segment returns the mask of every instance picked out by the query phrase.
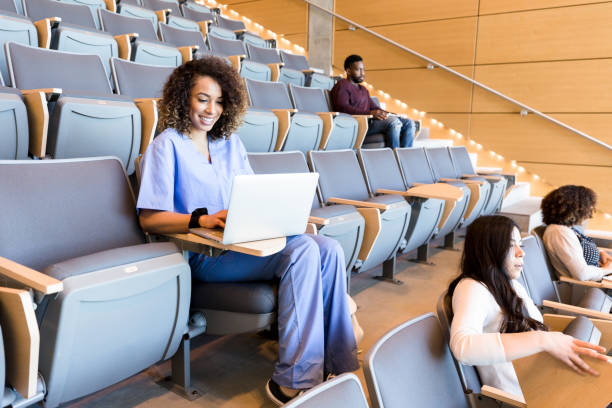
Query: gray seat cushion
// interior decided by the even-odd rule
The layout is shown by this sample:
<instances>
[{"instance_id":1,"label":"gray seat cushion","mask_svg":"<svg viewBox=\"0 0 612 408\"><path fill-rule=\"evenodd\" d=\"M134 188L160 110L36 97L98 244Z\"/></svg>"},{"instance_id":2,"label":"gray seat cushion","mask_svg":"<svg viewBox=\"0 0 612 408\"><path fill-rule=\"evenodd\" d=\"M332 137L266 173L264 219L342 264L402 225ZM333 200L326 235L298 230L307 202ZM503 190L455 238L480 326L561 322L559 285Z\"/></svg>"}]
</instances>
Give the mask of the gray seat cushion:
<instances>
[{"instance_id":1,"label":"gray seat cushion","mask_svg":"<svg viewBox=\"0 0 612 408\"><path fill-rule=\"evenodd\" d=\"M354 213L356 211L355 207L348 205L331 205L326 207L318 208L312 208L311 215L315 217L330 218L350 214Z\"/></svg>"},{"instance_id":2,"label":"gray seat cushion","mask_svg":"<svg viewBox=\"0 0 612 408\"><path fill-rule=\"evenodd\" d=\"M577 339L588 342L590 341L594 326L591 320L583 316L578 316L568 324L563 333L571 336Z\"/></svg>"},{"instance_id":3,"label":"gray seat cushion","mask_svg":"<svg viewBox=\"0 0 612 408\"><path fill-rule=\"evenodd\" d=\"M277 286L271 282L204 282L193 280L192 286L191 309L208 309L240 313L259 314L271 313L275 311L277 300Z\"/></svg>"},{"instance_id":4,"label":"gray seat cushion","mask_svg":"<svg viewBox=\"0 0 612 408\"><path fill-rule=\"evenodd\" d=\"M584 295L576 305L576 306L585 308L587 309L605 312L609 312L610 308L611 300L602 289L598 288L588 288Z\"/></svg>"}]
</instances>

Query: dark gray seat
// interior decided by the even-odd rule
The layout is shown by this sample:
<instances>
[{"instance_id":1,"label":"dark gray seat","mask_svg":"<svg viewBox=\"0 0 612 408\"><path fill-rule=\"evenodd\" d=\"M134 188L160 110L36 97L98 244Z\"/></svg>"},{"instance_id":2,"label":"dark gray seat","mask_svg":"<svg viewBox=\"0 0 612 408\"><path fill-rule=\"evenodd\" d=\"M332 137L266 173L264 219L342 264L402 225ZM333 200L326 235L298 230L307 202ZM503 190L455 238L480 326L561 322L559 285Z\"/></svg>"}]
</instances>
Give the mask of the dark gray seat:
<instances>
[{"instance_id":1,"label":"dark gray seat","mask_svg":"<svg viewBox=\"0 0 612 408\"><path fill-rule=\"evenodd\" d=\"M490 186L490 191L486 202L482 211L483 216L493 214L500 210L506 189L507 183L506 178L500 175L478 175L475 170L471 161L467 150L465 146L457 146L455 147L448 147L454 166L457 170L457 174L463 178L469 179L486 181Z\"/></svg>"},{"instance_id":2,"label":"dark gray seat","mask_svg":"<svg viewBox=\"0 0 612 408\"><path fill-rule=\"evenodd\" d=\"M104 0L58 0L61 2L69 4L82 5L87 6L90 10L93 17L95 21L97 31L100 30L100 25L99 23L97 9L102 8L104 9L107 8Z\"/></svg>"},{"instance_id":3,"label":"dark gray seat","mask_svg":"<svg viewBox=\"0 0 612 408\"><path fill-rule=\"evenodd\" d=\"M138 38L129 43L131 49L129 53L129 59L133 61L145 64L175 67L181 65L183 61L181 53L178 48L173 47L158 40L156 32L156 28L150 20L142 18L134 18L100 9L99 10L100 17L103 30L110 33L115 36L133 33L138 33Z\"/></svg>"},{"instance_id":4,"label":"dark gray seat","mask_svg":"<svg viewBox=\"0 0 612 408\"><path fill-rule=\"evenodd\" d=\"M212 24L208 26L209 33L207 34L211 35L211 34L216 36L222 38L230 40L236 40L237 38L236 34L231 30L220 27L216 24Z\"/></svg>"},{"instance_id":5,"label":"dark gray seat","mask_svg":"<svg viewBox=\"0 0 612 408\"><path fill-rule=\"evenodd\" d=\"M60 2L52 0L23 0L25 14L35 21L51 17L58 17L62 19L57 27L53 29L50 44L41 46L62 51L78 53L99 55L103 63L108 76L110 79L110 58L119 56L118 45L111 34L99 31L100 25L95 11L99 8L73 2Z\"/></svg>"},{"instance_id":6,"label":"dark gray seat","mask_svg":"<svg viewBox=\"0 0 612 408\"><path fill-rule=\"evenodd\" d=\"M142 7L140 3L135 1L134 2L122 0L117 7L118 8L117 13L128 17L139 18L149 19L155 28L159 22L159 17L155 11L147 9ZM100 15L100 21L103 19Z\"/></svg>"},{"instance_id":7,"label":"dark gray seat","mask_svg":"<svg viewBox=\"0 0 612 408\"><path fill-rule=\"evenodd\" d=\"M159 23L159 29L160 39L164 42L176 47L191 46L198 46L198 50L195 54L195 58L201 58L205 56L209 50L208 44L206 42L204 37L200 31L195 31L179 28L163 23Z\"/></svg>"},{"instance_id":8,"label":"dark gray seat","mask_svg":"<svg viewBox=\"0 0 612 408\"><path fill-rule=\"evenodd\" d=\"M306 79L304 74L300 70L296 70L284 67L278 50L274 48L268 48L260 47L250 44L246 44L247 51L250 59L263 64L279 64L280 68L279 75L276 80L287 84L292 84L304 87Z\"/></svg>"},{"instance_id":9,"label":"dark gray seat","mask_svg":"<svg viewBox=\"0 0 612 408\"><path fill-rule=\"evenodd\" d=\"M547 262L545 250L543 245L537 235L532 235L522 239L522 246L525 253L523 269L522 275L531 298L538 307L543 310L551 310L543 304L547 301L558 303L561 301L556 283L552 278L551 271ZM584 287L572 285L576 289L569 300L571 304L586 310L593 310L599 312L609 313L612 306L612 298L605 293L603 289L588 286Z\"/></svg>"},{"instance_id":10,"label":"dark gray seat","mask_svg":"<svg viewBox=\"0 0 612 408\"><path fill-rule=\"evenodd\" d=\"M201 29L197 21L186 18L183 17L179 4L176 0L141 0L142 8L158 12L165 11L163 14L164 19L160 19L160 23L165 23L173 27L194 31L200 31Z\"/></svg>"},{"instance_id":11,"label":"dark gray seat","mask_svg":"<svg viewBox=\"0 0 612 408\"><path fill-rule=\"evenodd\" d=\"M307 86L327 90L331 90L335 84L335 79L321 72L317 72L309 66L307 59L304 55L297 55L283 50L279 50L280 55L284 65L282 66L285 68L303 72L306 76L305 82Z\"/></svg>"},{"instance_id":12,"label":"dark gray seat","mask_svg":"<svg viewBox=\"0 0 612 408\"><path fill-rule=\"evenodd\" d=\"M281 141L277 139L277 145L275 150L283 150L287 151L298 150L304 152L318 149L320 145L323 129L323 121L318 115L305 112L295 112L286 114L290 116L290 124L284 123L285 129L288 124L289 126L288 130ZM250 105L256 109L283 110L290 112L294 110L287 88L283 83L275 82L265 82L248 79L245 79L249 96Z\"/></svg>"},{"instance_id":13,"label":"dark gray seat","mask_svg":"<svg viewBox=\"0 0 612 408\"><path fill-rule=\"evenodd\" d=\"M127 96L131 98L161 98L163 87L169 77L175 68L168 67L142 64L121 59L113 58L111 64L115 84L115 88L118 94Z\"/></svg>"},{"instance_id":14,"label":"dark gray seat","mask_svg":"<svg viewBox=\"0 0 612 408\"><path fill-rule=\"evenodd\" d=\"M235 39L228 39L217 36L214 32L208 36L208 40L211 51L214 55L228 57L236 70L240 73L241 77L251 79L262 81L269 81L271 78L271 70L267 65L256 62L246 58L247 54L243 42Z\"/></svg>"},{"instance_id":15,"label":"dark gray seat","mask_svg":"<svg viewBox=\"0 0 612 408\"><path fill-rule=\"evenodd\" d=\"M0 0L0 11L5 12L13 13L15 14L24 15L22 7L22 3L21 1L13 0Z\"/></svg>"},{"instance_id":16,"label":"dark gray seat","mask_svg":"<svg viewBox=\"0 0 612 408\"><path fill-rule=\"evenodd\" d=\"M245 25L242 21L226 18L221 15L219 15L216 20L216 24L219 28L234 32L237 38L245 43L261 47L270 47L271 43L258 35L254 33L247 31Z\"/></svg>"},{"instance_id":17,"label":"dark gray seat","mask_svg":"<svg viewBox=\"0 0 612 408\"><path fill-rule=\"evenodd\" d=\"M147 244L138 224L134 198L123 165L115 158L59 160L0 161L0 224L0 256L62 280L63 288L59 296L46 296L36 310L40 334L39 371L46 385L45 406L50 408L105 388L173 356L179 347L187 330L191 281L189 266L173 243Z\"/></svg>"},{"instance_id":18,"label":"dark gray seat","mask_svg":"<svg viewBox=\"0 0 612 408\"><path fill-rule=\"evenodd\" d=\"M0 86L0 127L3 131L0 134L0 160L13 159L27 159L28 155L29 139L29 130L27 113L21 92L12 88Z\"/></svg>"},{"instance_id":19,"label":"dark gray seat","mask_svg":"<svg viewBox=\"0 0 612 408\"><path fill-rule=\"evenodd\" d=\"M38 47L38 36L36 28L30 18L11 12L0 11L0 44L4 44L8 42L13 42L31 46ZM11 82L10 76L8 70L8 65L4 46L0 46L0 73L3 80L3 84L10 86Z\"/></svg>"},{"instance_id":20,"label":"dark gray seat","mask_svg":"<svg viewBox=\"0 0 612 408\"><path fill-rule=\"evenodd\" d=\"M436 198L425 198L417 196L404 196L412 208L409 224L405 238L407 242L403 252L407 252L419 248L419 260L426 262L429 242L437 232L444 208L444 201ZM388 148L382 149L363 149L358 152L358 157L367 181L367 185L371 195L378 195L377 190L382 189L400 191L406 191L409 187L404 181L401 170L392 150Z\"/></svg>"},{"instance_id":21,"label":"dark gray seat","mask_svg":"<svg viewBox=\"0 0 612 408\"><path fill-rule=\"evenodd\" d=\"M453 363L452 357L437 319L432 313L428 313L400 325L388 332L371 347L364 359L364 372L372 406L376 408L403 408L408 405L416 407L459 407L466 408L470 406L465 397Z\"/></svg>"},{"instance_id":22,"label":"dark gray seat","mask_svg":"<svg viewBox=\"0 0 612 408\"><path fill-rule=\"evenodd\" d=\"M370 196L356 155L353 150L337 150L335 151L310 151L308 156L311 169L319 174L319 184L322 202L327 205L334 203L333 197L344 199L355 200L355 203L347 202L361 208L365 208L370 212L375 211L379 212L378 217L374 214L369 215L380 226L379 233L369 247L365 246L366 240L371 239L366 232L363 245L358 258L362 263L355 266L359 270L364 271L383 264L383 275L389 279L394 279L395 257L398 250L405 245L405 237L411 213L411 207L401 195L388 195ZM368 228L368 220L366 216L366 231Z\"/></svg>"},{"instance_id":23,"label":"dark gray seat","mask_svg":"<svg viewBox=\"0 0 612 408\"><path fill-rule=\"evenodd\" d=\"M362 244L365 225L365 221L353 205L344 205L322 206L315 194L311 212L312 216L328 220L328 225L317 225L318 234L332 238L338 241L343 248L347 270L347 278L350 277L350 273L356 261ZM255 173L262 174L285 173L297 173L310 172L304 155L300 152L275 152L273 153L252 153L248 155L250 164Z\"/></svg>"},{"instance_id":24,"label":"dark gray seat","mask_svg":"<svg viewBox=\"0 0 612 408\"><path fill-rule=\"evenodd\" d=\"M316 408L323 407L346 408L368 408L368 404L362 387L360 381L355 374L349 373L345 373L312 388L303 394L295 398L285 405L284 408Z\"/></svg>"},{"instance_id":25,"label":"dark gray seat","mask_svg":"<svg viewBox=\"0 0 612 408\"><path fill-rule=\"evenodd\" d=\"M133 162L141 145L141 114L131 99L112 94L110 85L100 58L96 55L85 55L35 48L8 42L6 46L10 64L10 73L13 86L22 90L47 89L61 89L60 93L47 93L49 103L39 108L49 110L49 122L45 145L39 148L55 158L69 158L113 155L121 159L130 175L134 169ZM35 131L43 133L43 128Z\"/></svg>"},{"instance_id":26,"label":"dark gray seat","mask_svg":"<svg viewBox=\"0 0 612 408\"><path fill-rule=\"evenodd\" d=\"M395 148L394 152L401 169L407 187L411 187L417 184L433 184L437 181L430 167L427 155L423 148ZM446 220L439 228L436 237L445 237L445 243L448 248L454 246L454 232L461 227L466 210L469 202L470 190L466 186L456 185L463 190L463 197L460 201L456 202ZM450 203L445 204L447 207Z\"/></svg>"},{"instance_id":27,"label":"dark gray seat","mask_svg":"<svg viewBox=\"0 0 612 408\"><path fill-rule=\"evenodd\" d=\"M362 144L362 148L364 149L377 148L381 148L386 147L385 136L383 133L374 133L366 135ZM376 105L380 106L380 102L376 96L369 97L376 103ZM375 119L371 118L367 121L370 123Z\"/></svg>"},{"instance_id":28,"label":"dark gray seat","mask_svg":"<svg viewBox=\"0 0 612 408\"><path fill-rule=\"evenodd\" d=\"M321 114L326 114L327 118L325 119L332 123L331 132L324 134L321 146L322 150L352 149L355 145L358 133L358 122L351 115L333 112L332 114L323 90L318 88L302 87L293 84L289 84L289 88L294 106L300 111Z\"/></svg>"},{"instance_id":29,"label":"dark gray seat","mask_svg":"<svg viewBox=\"0 0 612 408\"><path fill-rule=\"evenodd\" d=\"M446 179L454 180L450 183L458 186L464 185L471 189L470 199L464 219L463 226L468 226L477 218L482 215L491 193L491 185L485 180L466 180L462 181L460 172L454 166L449 150L445 147L427 148L426 152L429 159L430 165L437 179L443 181Z\"/></svg>"},{"instance_id":30,"label":"dark gray seat","mask_svg":"<svg viewBox=\"0 0 612 408\"><path fill-rule=\"evenodd\" d=\"M235 132L240 138L247 152L253 153L262 152L271 152L276 149L279 127L279 121L276 115L268 110L264 110L248 108L240 126Z\"/></svg>"}]
</instances>

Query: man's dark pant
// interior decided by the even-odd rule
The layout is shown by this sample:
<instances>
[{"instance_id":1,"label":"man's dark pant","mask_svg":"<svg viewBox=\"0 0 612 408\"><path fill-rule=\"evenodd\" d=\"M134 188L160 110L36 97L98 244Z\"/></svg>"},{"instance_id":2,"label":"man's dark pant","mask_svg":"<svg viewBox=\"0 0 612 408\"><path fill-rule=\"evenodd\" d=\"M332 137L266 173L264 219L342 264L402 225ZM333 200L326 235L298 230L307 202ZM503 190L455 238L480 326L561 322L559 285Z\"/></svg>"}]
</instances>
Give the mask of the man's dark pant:
<instances>
[{"instance_id":1,"label":"man's dark pant","mask_svg":"<svg viewBox=\"0 0 612 408\"><path fill-rule=\"evenodd\" d=\"M415 132L415 123L410 119L404 118L397 116L389 116L383 120L374 119L370 121L366 136L378 133L383 133L385 137L385 146L390 148L401 147L411 147L413 143Z\"/></svg>"}]
</instances>

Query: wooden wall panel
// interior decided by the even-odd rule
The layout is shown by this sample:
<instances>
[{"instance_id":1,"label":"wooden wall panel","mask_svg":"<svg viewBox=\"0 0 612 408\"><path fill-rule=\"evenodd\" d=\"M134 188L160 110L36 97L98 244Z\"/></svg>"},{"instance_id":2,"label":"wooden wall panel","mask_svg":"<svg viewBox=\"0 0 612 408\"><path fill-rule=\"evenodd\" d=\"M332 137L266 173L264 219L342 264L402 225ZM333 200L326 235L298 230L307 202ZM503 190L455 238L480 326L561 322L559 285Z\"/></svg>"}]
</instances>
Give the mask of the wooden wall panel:
<instances>
[{"instance_id":1,"label":"wooden wall panel","mask_svg":"<svg viewBox=\"0 0 612 408\"><path fill-rule=\"evenodd\" d=\"M559 7L579 5L594 3L601 3L600 1L578 0L539 0L535 1L531 0L515 0L511 1L505 0L480 0L480 14L502 13L518 11L539 9Z\"/></svg>"},{"instance_id":2,"label":"wooden wall panel","mask_svg":"<svg viewBox=\"0 0 612 408\"><path fill-rule=\"evenodd\" d=\"M336 13L365 26L394 24L427 20L442 19L477 15L478 5L478 0L413 0L409 1L403 0L390 0L373 2L369 0L335 0Z\"/></svg>"},{"instance_id":3,"label":"wooden wall panel","mask_svg":"<svg viewBox=\"0 0 612 408\"><path fill-rule=\"evenodd\" d=\"M477 66L475 76L476 80L536 109L545 112L581 113L592 112L610 112L612 107L612 59L598 60L567 61L544 63L508 64L498 65ZM474 95L474 112L497 112L512 111L506 103L502 103L500 98L477 88Z\"/></svg>"},{"instance_id":4,"label":"wooden wall panel","mask_svg":"<svg viewBox=\"0 0 612 408\"><path fill-rule=\"evenodd\" d=\"M514 160L520 161L564 164L595 165L612 165L612 153L570 131L562 130L554 124L534 115L523 117L517 114L473 114L471 120L471 127L470 132L471 138L486 147Z\"/></svg>"},{"instance_id":5,"label":"wooden wall panel","mask_svg":"<svg viewBox=\"0 0 612 408\"><path fill-rule=\"evenodd\" d=\"M610 186L612 167L606 166L566 166L553 164L537 163L523 163L519 162L518 164L523 166L529 171L542 176L548 182L556 186L571 184L584 185L591 188L597 193L598 197L597 208L605 212L612 212L612 190Z\"/></svg>"},{"instance_id":6,"label":"wooden wall panel","mask_svg":"<svg viewBox=\"0 0 612 408\"><path fill-rule=\"evenodd\" d=\"M478 35L477 64L501 63L532 61L545 61L596 58L612 56L612 41L602 40L612 38L612 26L609 22L612 11L612 2L579 7L570 7L485 16L480 18Z\"/></svg>"},{"instance_id":7,"label":"wooden wall panel","mask_svg":"<svg viewBox=\"0 0 612 408\"><path fill-rule=\"evenodd\" d=\"M465 113L459 114L444 114L438 113L430 116L438 121L443 123L444 127L440 128L432 124L428 115L422 120L422 126L430 128L430 138L449 139L455 139L455 136L449 133L449 129L453 129L457 132L461 133L463 136L462 140L466 140L464 136L468 134L470 115Z\"/></svg>"},{"instance_id":8,"label":"wooden wall panel","mask_svg":"<svg viewBox=\"0 0 612 408\"><path fill-rule=\"evenodd\" d=\"M414 50L446 65L472 65L474 58L475 39L476 29L476 17L387 26L377 28L376 32ZM342 66L343 59L351 53L358 53L367 60L367 69L421 67L425 65L423 60L413 57L408 53L361 30L352 31L346 30L336 31L335 38L334 65Z\"/></svg>"},{"instance_id":9,"label":"wooden wall panel","mask_svg":"<svg viewBox=\"0 0 612 408\"><path fill-rule=\"evenodd\" d=\"M257 0L253 1L231 4L230 8L271 30L279 34L284 34L307 33L308 29L307 24L307 4L302 1L296 0Z\"/></svg>"},{"instance_id":10,"label":"wooden wall panel","mask_svg":"<svg viewBox=\"0 0 612 408\"><path fill-rule=\"evenodd\" d=\"M469 112L469 103L471 88L466 82L439 70L415 69L403 69L401 70L377 71L366 71L366 80L376 88L392 93L393 98L398 98L410 106L426 112ZM471 68L461 68L462 73L469 76Z\"/></svg>"}]
</instances>

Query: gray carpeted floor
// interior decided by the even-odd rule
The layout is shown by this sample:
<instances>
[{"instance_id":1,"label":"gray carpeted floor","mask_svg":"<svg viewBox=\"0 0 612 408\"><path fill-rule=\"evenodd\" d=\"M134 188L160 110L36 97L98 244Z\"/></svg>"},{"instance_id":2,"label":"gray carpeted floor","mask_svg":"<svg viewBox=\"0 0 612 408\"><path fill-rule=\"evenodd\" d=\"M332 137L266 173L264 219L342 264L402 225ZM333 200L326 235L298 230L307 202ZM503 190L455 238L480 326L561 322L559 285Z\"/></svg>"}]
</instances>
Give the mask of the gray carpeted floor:
<instances>
[{"instance_id":1,"label":"gray carpeted floor","mask_svg":"<svg viewBox=\"0 0 612 408\"><path fill-rule=\"evenodd\" d=\"M191 362L193 383L205 393L202 397L190 402L160 386L156 382L170 374L170 362L159 364L127 380L107 389L67 405L71 407L221 407L262 408L275 406L265 398L264 384L271 374L277 351L275 342L257 334L248 334L218 337L202 335L193 341ZM357 316L366 334L360 346L360 360L375 341L394 326L424 313L434 311L436 301L451 279L457 274L460 252L431 248L430 259L435 265L415 264L407 260L414 254L404 255L398 259L397 277L403 281L403 285L394 285L371 278L380 274L380 267L352 277L351 293L359 307ZM363 373L360 369L356 374L360 377L364 386Z\"/></svg>"}]
</instances>

